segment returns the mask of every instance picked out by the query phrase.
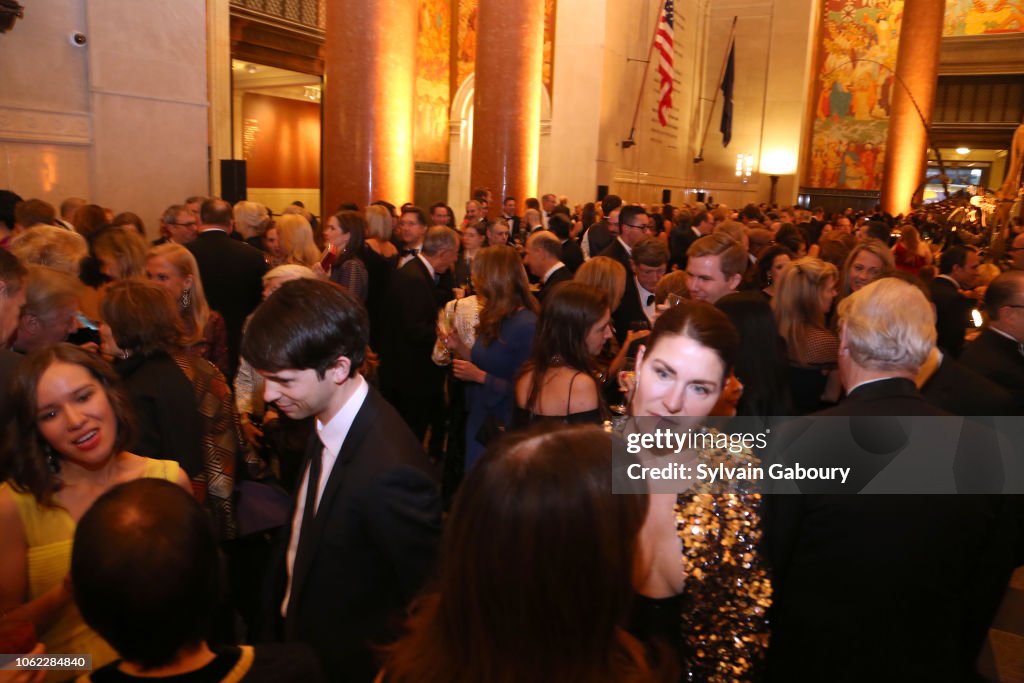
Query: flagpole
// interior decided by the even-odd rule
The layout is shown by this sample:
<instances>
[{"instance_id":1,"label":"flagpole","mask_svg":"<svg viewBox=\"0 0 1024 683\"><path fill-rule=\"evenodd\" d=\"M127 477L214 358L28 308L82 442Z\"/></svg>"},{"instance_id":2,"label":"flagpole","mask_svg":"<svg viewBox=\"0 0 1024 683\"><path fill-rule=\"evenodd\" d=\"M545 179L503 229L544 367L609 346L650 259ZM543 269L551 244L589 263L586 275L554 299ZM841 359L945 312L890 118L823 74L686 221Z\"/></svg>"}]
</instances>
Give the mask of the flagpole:
<instances>
[{"instance_id":1,"label":"flagpole","mask_svg":"<svg viewBox=\"0 0 1024 683\"><path fill-rule=\"evenodd\" d=\"M703 152L706 139L714 112L715 105L723 82L728 62L735 40L735 32L738 15L735 15L732 22L727 49L725 55L722 65L718 82L709 111L701 142L700 150L693 162L698 163L703 162Z\"/></svg>"},{"instance_id":2,"label":"flagpole","mask_svg":"<svg viewBox=\"0 0 1024 683\"><path fill-rule=\"evenodd\" d=\"M635 144L634 134L647 76L652 57L658 29L666 0L661 0L654 24L654 28L652 32L652 36L642 78L640 82L640 87L628 138L622 142L622 148L627 149Z\"/></svg>"}]
</instances>

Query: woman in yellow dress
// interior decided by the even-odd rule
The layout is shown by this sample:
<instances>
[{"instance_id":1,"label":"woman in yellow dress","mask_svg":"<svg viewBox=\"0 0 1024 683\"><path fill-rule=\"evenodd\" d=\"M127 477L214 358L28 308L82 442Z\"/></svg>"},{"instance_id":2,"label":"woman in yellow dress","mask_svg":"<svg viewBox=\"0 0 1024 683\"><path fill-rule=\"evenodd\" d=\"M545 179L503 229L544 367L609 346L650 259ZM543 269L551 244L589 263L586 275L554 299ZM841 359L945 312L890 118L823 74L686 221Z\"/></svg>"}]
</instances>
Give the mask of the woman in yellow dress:
<instances>
[{"instance_id":1,"label":"woman in yellow dress","mask_svg":"<svg viewBox=\"0 0 1024 683\"><path fill-rule=\"evenodd\" d=\"M75 606L68 579L72 541L77 521L98 497L117 484L144 477L162 478L177 483L190 492L189 480L175 462L140 457L123 449L132 437L130 409L115 372L96 355L65 343L38 349L20 362L12 380L10 405L15 407L4 436L0 472L7 483L0 485L0 613L6 619L31 622L49 654L91 654L93 668L117 658L112 648L84 624ZM74 672L60 671L49 674L47 681L64 680Z\"/></svg>"}]
</instances>

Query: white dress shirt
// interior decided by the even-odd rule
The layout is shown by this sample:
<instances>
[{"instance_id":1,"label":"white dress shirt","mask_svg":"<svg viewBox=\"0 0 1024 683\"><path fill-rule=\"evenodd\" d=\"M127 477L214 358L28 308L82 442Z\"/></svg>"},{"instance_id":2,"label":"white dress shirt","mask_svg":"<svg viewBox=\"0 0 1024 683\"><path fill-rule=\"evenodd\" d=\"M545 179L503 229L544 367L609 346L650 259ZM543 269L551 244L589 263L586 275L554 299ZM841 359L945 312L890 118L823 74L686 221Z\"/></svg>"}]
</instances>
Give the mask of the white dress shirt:
<instances>
[{"instance_id":1,"label":"white dress shirt","mask_svg":"<svg viewBox=\"0 0 1024 683\"><path fill-rule=\"evenodd\" d=\"M326 425L316 420L316 433L323 444L321 473L319 479L314 508L316 510L322 497L341 448L355 418L368 395L368 384L358 372L349 380L356 384L353 394L331 420ZM297 551L308 486L309 470L307 466L297 497L297 504L292 522L286 560L288 578L285 596L281 605L281 616L286 616L291 590L294 565Z\"/></svg>"}]
</instances>

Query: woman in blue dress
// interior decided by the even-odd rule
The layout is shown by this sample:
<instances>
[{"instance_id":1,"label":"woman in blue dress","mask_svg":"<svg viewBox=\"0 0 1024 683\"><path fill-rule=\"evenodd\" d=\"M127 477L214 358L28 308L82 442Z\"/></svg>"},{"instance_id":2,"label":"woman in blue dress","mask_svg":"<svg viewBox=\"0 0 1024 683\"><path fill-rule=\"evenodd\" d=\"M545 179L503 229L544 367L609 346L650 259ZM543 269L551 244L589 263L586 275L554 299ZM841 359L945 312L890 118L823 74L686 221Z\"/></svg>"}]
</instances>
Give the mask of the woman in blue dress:
<instances>
[{"instance_id":1,"label":"woman in blue dress","mask_svg":"<svg viewBox=\"0 0 1024 683\"><path fill-rule=\"evenodd\" d=\"M538 305L530 290L526 274L519 256L514 249L502 245L481 249L475 260L473 270L473 287L482 303L476 339L471 348L466 345L455 330L445 337L447 346L454 352L453 371L455 377L466 382L466 402L469 409L466 428L466 449L465 468L467 472L481 455L488 442L502 431L512 418L515 379L530 354L537 320Z\"/></svg>"}]
</instances>

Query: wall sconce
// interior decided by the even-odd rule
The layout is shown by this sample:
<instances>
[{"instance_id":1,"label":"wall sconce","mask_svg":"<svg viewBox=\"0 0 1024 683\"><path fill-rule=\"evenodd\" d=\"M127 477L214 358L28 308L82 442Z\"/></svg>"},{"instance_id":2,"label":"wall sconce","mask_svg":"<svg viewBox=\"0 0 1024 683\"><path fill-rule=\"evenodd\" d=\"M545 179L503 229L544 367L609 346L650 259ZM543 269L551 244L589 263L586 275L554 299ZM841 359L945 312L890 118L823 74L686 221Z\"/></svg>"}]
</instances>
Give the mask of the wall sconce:
<instances>
[{"instance_id":1,"label":"wall sconce","mask_svg":"<svg viewBox=\"0 0 1024 683\"><path fill-rule=\"evenodd\" d=\"M735 175L740 178L744 184L747 184L752 174L753 164L753 158L750 154L745 155L741 153L736 155Z\"/></svg>"},{"instance_id":2,"label":"wall sconce","mask_svg":"<svg viewBox=\"0 0 1024 683\"><path fill-rule=\"evenodd\" d=\"M304 86L304 97L309 100L315 102L321 102L322 92L320 88L313 86Z\"/></svg>"}]
</instances>

